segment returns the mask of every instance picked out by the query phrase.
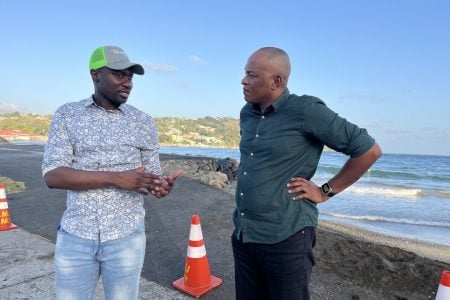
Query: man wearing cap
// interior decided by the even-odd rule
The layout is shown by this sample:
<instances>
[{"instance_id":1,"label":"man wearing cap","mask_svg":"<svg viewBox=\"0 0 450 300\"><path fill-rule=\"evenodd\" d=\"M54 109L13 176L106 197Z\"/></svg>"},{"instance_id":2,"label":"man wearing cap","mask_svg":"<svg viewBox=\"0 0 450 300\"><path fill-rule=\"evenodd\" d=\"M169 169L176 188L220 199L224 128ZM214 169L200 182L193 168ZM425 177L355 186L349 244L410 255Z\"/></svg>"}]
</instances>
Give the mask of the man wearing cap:
<instances>
[{"instance_id":1,"label":"man wearing cap","mask_svg":"<svg viewBox=\"0 0 450 300\"><path fill-rule=\"evenodd\" d=\"M95 90L92 96L81 101L68 103L62 106L55 112L50 128L48 141L46 145L42 167L43 177L49 188L67 189L67 208L62 217L58 232L55 253L55 275L57 299L92 299L100 274L103 282L106 299L137 299L140 275L144 259L146 244L144 221L143 195L152 195L159 198L167 195L181 172L177 171L171 176L162 176L159 160L159 139L154 120L147 114L126 103L132 89L133 74L144 75L144 69L140 64L130 62L123 49L113 46L104 46L96 49L91 56L89 67Z\"/></svg>"}]
</instances>

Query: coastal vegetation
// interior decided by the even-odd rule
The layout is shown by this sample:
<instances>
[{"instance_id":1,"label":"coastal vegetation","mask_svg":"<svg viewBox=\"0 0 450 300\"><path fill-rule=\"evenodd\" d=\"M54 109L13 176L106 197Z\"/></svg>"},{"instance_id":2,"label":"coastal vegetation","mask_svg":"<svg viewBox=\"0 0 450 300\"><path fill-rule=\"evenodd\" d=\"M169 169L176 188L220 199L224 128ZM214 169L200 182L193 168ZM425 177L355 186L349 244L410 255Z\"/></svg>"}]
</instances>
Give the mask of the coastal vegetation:
<instances>
[{"instance_id":1,"label":"coastal vegetation","mask_svg":"<svg viewBox=\"0 0 450 300\"><path fill-rule=\"evenodd\" d=\"M41 135L47 135L52 116L50 115L40 115L32 113L26 114L16 113L4 114L0 114L0 130L19 130L26 133L31 133Z\"/></svg>"},{"instance_id":2,"label":"coastal vegetation","mask_svg":"<svg viewBox=\"0 0 450 300\"><path fill-rule=\"evenodd\" d=\"M166 145L200 146L213 147L236 148L239 144L239 120L231 118L218 118L208 117L193 119L163 117L165 118L155 118L155 122L157 123L161 144Z\"/></svg>"},{"instance_id":3,"label":"coastal vegetation","mask_svg":"<svg viewBox=\"0 0 450 300\"><path fill-rule=\"evenodd\" d=\"M234 148L238 147L239 141L239 120L231 118L213 117L208 117L194 119L170 117L154 118L157 125L160 136L161 145L195 146L196 147L213 147ZM11 113L12 114L0 114L0 130L19 130L26 133L31 133L46 136L48 133L52 115L47 115Z\"/></svg>"},{"instance_id":4,"label":"coastal vegetation","mask_svg":"<svg viewBox=\"0 0 450 300\"><path fill-rule=\"evenodd\" d=\"M194 119L174 117L164 117L154 118L159 132L161 146L181 146L219 148L238 148L240 139L239 128L239 119L227 117L208 117ZM41 115L33 113L25 114L14 112L16 113L0 114L0 131L5 130L19 130L24 133L35 134L42 136L47 136L52 118L52 115ZM324 151L330 151L326 146Z\"/></svg>"}]
</instances>

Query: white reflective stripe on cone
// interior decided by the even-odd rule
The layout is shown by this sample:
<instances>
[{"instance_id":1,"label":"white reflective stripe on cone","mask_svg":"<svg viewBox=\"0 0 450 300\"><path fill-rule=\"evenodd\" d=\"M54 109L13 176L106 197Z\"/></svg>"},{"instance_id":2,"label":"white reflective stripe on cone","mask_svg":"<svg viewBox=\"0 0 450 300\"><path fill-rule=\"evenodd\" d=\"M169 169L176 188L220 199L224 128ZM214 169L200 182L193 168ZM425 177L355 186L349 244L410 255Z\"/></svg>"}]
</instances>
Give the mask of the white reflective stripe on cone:
<instances>
[{"instance_id":1,"label":"white reflective stripe on cone","mask_svg":"<svg viewBox=\"0 0 450 300\"><path fill-rule=\"evenodd\" d=\"M8 205L7 202L0 202L0 209L8 209Z\"/></svg>"},{"instance_id":2,"label":"white reflective stripe on cone","mask_svg":"<svg viewBox=\"0 0 450 300\"><path fill-rule=\"evenodd\" d=\"M203 240L203 238L200 224L192 224L191 226L189 240L192 241L198 241Z\"/></svg>"},{"instance_id":3,"label":"white reflective stripe on cone","mask_svg":"<svg viewBox=\"0 0 450 300\"><path fill-rule=\"evenodd\" d=\"M6 195L5 190L3 187L1 190L0 188L0 199L6 199Z\"/></svg>"},{"instance_id":4,"label":"white reflective stripe on cone","mask_svg":"<svg viewBox=\"0 0 450 300\"><path fill-rule=\"evenodd\" d=\"M450 287L445 286L441 284L440 284L437 292L435 300L449 300L450 298Z\"/></svg>"},{"instance_id":5,"label":"white reflective stripe on cone","mask_svg":"<svg viewBox=\"0 0 450 300\"><path fill-rule=\"evenodd\" d=\"M203 246L195 247L188 246L187 256L191 258L201 258L205 256L206 256L206 252L204 244Z\"/></svg>"}]
</instances>

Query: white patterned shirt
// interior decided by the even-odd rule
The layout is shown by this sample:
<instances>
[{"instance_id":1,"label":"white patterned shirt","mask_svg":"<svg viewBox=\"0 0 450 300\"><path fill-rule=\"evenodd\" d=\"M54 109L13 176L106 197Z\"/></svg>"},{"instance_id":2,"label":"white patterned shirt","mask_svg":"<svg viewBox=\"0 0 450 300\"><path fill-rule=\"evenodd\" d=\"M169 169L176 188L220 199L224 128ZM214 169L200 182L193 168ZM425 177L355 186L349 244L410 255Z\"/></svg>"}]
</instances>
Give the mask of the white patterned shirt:
<instances>
[{"instance_id":1,"label":"white patterned shirt","mask_svg":"<svg viewBox=\"0 0 450 300\"><path fill-rule=\"evenodd\" d=\"M44 157L42 167L43 177L48 172L58 167L68 167L80 170L93 171L123 171L145 166L145 172L161 175L161 169L159 159L159 139L157 129L153 119L148 115L127 104L122 104L116 110L107 111L103 108L96 105L92 97L87 99L63 105L55 113L50 128L48 141L45 147ZM143 232L145 228L144 223L145 211L143 207L143 195L136 192L126 190L115 187L108 187L83 191L73 190L67 190L67 208L62 217L61 224L62 229L81 238L104 241L112 240L127 236L137 232Z\"/></svg>"}]
</instances>

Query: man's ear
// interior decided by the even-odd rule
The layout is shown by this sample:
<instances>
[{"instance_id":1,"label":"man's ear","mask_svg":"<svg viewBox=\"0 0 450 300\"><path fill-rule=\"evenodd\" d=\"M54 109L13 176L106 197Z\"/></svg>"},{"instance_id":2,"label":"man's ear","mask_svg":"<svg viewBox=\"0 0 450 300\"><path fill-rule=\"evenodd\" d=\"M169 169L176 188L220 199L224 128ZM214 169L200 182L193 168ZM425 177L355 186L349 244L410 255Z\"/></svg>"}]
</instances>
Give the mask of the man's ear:
<instances>
[{"instance_id":1,"label":"man's ear","mask_svg":"<svg viewBox=\"0 0 450 300\"><path fill-rule=\"evenodd\" d=\"M98 82L99 78L99 72L96 70L92 70L90 71L92 79L94 82Z\"/></svg>"},{"instance_id":2,"label":"man's ear","mask_svg":"<svg viewBox=\"0 0 450 300\"><path fill-rule=\"evenodd\" d=\"M273 79L273 83L272 85L274 89L276 89L280 87L281 85L282 87L283 81L283 77L279 75L274 75Z\"/></svg>"}]
</instances>

